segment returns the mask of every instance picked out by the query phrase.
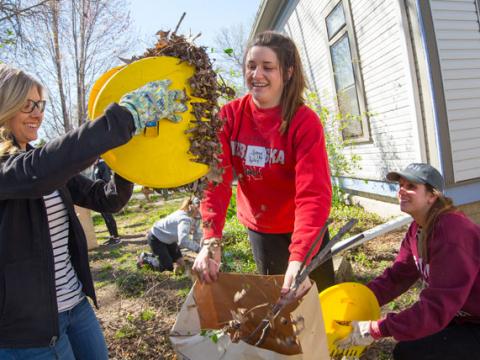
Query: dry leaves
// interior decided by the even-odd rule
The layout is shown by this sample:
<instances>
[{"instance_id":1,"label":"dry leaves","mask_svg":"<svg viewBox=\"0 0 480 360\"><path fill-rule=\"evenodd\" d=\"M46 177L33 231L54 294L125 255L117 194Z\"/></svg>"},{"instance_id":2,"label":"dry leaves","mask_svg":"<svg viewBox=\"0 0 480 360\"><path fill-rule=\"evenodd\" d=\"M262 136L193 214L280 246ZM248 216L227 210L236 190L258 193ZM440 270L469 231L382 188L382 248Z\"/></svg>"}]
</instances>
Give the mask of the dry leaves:
<instances>
[{"instance_id":1,"label":"dry leaves","mask_svg":"<svg viewBox=\"0 0 480 360\"><path fill-rule=\"evenodd\" d=\"M193 193L197 197L201 198L208 181L220 182L222 170L219 166L219 156L221 149L217 134L223 124L218 116L219 108L218 101L219 97L232 98L236 95L234 90L224 84L220 84L205 47L196 46L193 42L182 35L178 35L169 31L157 31L158 40L154 47L149 49L141 56L132 60L137 60L141 58L156 56L167 56L179 58L179 62L186 62L195 68L195 74L188 80L192 90L191 95L206 100L202 102L191 101L192 110L195 120L191 121L191 127L185 132L189 135L190 145L189 153L194 156L194 161L209 165L210 173L196 182L176 188L168 189L165 191Z\"/></svg>"}]
</instances>

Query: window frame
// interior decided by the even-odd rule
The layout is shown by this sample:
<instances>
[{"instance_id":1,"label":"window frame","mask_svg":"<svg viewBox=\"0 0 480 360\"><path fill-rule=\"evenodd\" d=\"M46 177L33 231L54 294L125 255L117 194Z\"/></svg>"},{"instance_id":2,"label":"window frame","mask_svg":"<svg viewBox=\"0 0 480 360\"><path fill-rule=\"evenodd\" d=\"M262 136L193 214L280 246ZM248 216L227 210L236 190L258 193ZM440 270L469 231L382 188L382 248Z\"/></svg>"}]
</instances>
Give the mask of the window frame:
<instances>
[{"instance_id":1,"label":"window frame","mask_svg":"<svg viewBox=\"0 0 480 360\"><path fill-rule=\"evenodd\" d=\"M475 4L477 16L479 28L479 33L480 31L480 0L475 0L474 2Z\"/></svg>"},{"instance_id":2,"label":"window frame","mask_svg":"<svg viewBox=\"0 0 480 360\"><path fill-rule=\"evenodd\" d=\"M325 13L324 19L325 37L326 43L328 47L328 52L330 67L331 79L335 92L337 110L340 111L340 105L338 99L338 93L335 78L332 51L332 46L336 44L346 33L349 43L351 60L357 98L361 120L362 136L345 138L342 131L342 139L356 144L372 142L369 117L367 110L365 94L358 50L350 4L350 0L334 0L330 5ZM345 24L330 37L328 33L327 18L341 2L345 18Z\"/></svg>"}]
</instances>

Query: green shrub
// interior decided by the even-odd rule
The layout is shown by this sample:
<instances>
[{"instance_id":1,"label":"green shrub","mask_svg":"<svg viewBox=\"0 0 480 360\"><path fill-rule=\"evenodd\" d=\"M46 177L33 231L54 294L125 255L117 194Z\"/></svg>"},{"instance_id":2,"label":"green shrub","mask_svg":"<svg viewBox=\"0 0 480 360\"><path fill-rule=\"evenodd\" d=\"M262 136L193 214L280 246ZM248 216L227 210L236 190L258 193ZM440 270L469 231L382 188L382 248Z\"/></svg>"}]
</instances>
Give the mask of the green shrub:
<instances>
[{"instance_id":1,"label":"green shrub","mask_svg":"<svg viewBox=\"0 0 480 360\"><path fill-rule=\"evenodd\" d=\"M147 310L142 311L139 316L142 321L149 321L154 319L156 315L155 311L154 311L150 309L145 309Z\"/></svg>"},{"instance_id":2,"label":"green shrub","mask_svg":"<svg viewBox=\"0 0 480 360\"><path fill-rule=\"evenodd\" d=\"M146 283L146 280L144 276L141 272L133 271L135 272L129 272L121 274L117 278L116 283L120 292L127 296L134 297L140 296L144 291Z\"/></svg>"},{"instance_id":3,"label":"green shrub","mask_svg":"<svg viewBox=\"0 0 480 360\"><path fill-rule=\"evenodd\" d=\"M237 212L236 205L236 191L232 191L232 196L231 196L229 205L227 209L226 218L228 220L232 219L232 218L236 217Z\"/></svg>"}]
</instances>

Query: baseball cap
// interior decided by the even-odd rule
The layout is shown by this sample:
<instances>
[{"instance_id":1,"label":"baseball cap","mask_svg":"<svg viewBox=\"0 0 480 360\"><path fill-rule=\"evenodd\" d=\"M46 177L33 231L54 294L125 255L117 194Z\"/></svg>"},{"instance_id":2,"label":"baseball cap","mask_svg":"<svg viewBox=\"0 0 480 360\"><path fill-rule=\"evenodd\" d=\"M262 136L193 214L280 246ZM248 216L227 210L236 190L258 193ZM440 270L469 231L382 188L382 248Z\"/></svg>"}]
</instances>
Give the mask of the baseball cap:
<instances>
[{"instance_id":1,"label":"baseball cap","mask_svg":"<svg viewBox=\"0 0 480 360\"><path fill-rule=\"evenodd\" d=\"M405 169L401 171L397 171L389 172L386 177L388 181L398 181L402 177L413 183L424 184L428 184L443 193L444 189L444 181L443 177L437 169L432 166L428 164L422 163L413 163L408 165Z\"/></svg>"}]
</instances>

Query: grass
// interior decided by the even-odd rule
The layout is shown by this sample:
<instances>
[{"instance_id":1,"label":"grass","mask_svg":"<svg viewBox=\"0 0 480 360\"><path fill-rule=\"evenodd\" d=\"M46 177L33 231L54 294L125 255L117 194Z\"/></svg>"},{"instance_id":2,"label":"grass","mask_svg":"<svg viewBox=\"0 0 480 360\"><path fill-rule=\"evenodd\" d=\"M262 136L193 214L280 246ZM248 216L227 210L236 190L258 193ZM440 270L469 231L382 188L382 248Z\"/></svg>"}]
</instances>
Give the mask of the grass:
<instances>
[{"instance_id":1,"label":"grass","mask_svg":"<svg viewBox=\"0 0 480 360\"><path fill-rule=\"evenodd\" d=\"M175 275L171 273L159 273L147 268L137 269L136 258L140 251L149 251L144 235L154 222L178 209L182 201L182 197L172 197L167 201L161 200L156 203L146 203L141 196L130 201L123 211L115 215L120 234L126 239L120 245L113 247L99 247L90 253L96 289L100 291L114 289L115 293L125 301L138 305L126 309L126 313L111 321L103 320L109 324L106 335L113 358L138 359L147 359L156 354L161 354L166 359L173 359L173 352L168 341L168 332L181 304L189 293L192 285L191 279L186 275ZM222 254L222 271L249 273L254 273L256 269L245 227L236 219L235 203L233 199L228 209L223 238L224 246ZM363 245L346 253L354 268L356 281L365 283L381 273L392 262L396 251L376 251ZM373 227L385 221L378 216L365 212L361 207L338 204L331 211L330 217L333 221L329 228L332 237L350 218L357 218L359 222L346 237ZM417 298L419 287L414 288L384 308L382 312L396 311L412 304ZM100 241L107 238L107 230L99 213L93 216L97 236ZM389 359L390 344L385 348L375 348L375 356L367 359ZM129 244L129 237L136 238Z\"/></svg>"},{"instance_id":2,"label":"grass","mask_svg":"<svg viewBox=\"0 0 480 360\"><path fill-rule=\"evenodd\" d=\"M245 228L236 218L235 193L231 199L223 234L224 249L222 263L223 261L225 271L246 272L255 272L255 266ZM141 199L132 199L124 210L120 213L115 215L116 220L123 235L140 235L146 232L156 221L178 209L183 199L177 197L165 202L162 206L157 206L153 203L146 203ZM382 219L377 215L365 212L360 206L354 206L341 205L332 208L330 216L333 222L329 228L332 237L351 217L359 220L358 224L351 230L353 234L358 233L382 223ZM122 263L126 263L133 254L125 254L118 250L111 250L110 254L103 253L94 255L94 258L103 257L111 257ZM93 218L95 227L104 230L105 226L100 214L95 214Z\"/></svg>"},{"instance_id":3,"label":"grass","mask_svg":"<svg viewBox=\"0 0 480 360\"><path fill-rule=\"evenodd\" d=\"M227 214L227 218L224 229L223 238L224 248L222 254L223 271L249 273L254 273L256 268L245 228L236 218L234 208L235 202L231 201ZM338 229L347 223L350 219L355 218L359 220L356 226L352 229L351 233L347 233L344 238L371 228L384 222L378 215L367 212L359 206L353 206L341 205L331 209L330 217L333 221L329 227L331 238L337 233ZM374 263L370 261L370 266L375 267ZM361 254L358 255L360 261ZM367 262L366 257L363 261Z\"/></svg>"}]
</instances>

